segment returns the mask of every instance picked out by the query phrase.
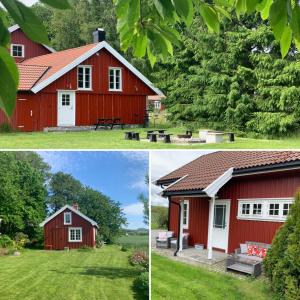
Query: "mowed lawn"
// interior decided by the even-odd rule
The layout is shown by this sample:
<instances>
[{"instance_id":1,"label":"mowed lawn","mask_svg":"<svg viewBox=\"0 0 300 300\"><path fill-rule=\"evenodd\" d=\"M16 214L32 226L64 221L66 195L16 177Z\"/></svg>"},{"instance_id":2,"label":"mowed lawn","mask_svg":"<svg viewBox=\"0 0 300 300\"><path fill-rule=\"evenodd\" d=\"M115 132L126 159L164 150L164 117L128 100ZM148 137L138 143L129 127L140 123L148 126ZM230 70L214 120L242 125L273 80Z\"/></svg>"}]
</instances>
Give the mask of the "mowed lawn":
<instances>
[{"instance_id":1,"label":"mowed lawn","mask_svg":"<svg viewBox=\"0 0 300 300\"><path fill-rule=\"evenodd\" d=\"M139 272L128 263L128 258L129 252L121 252L118 246L107 246L93 251L83 251L74 250L69 252L61 251L25 250L20 257L8 256L0 257L0 299L11 300L63 300L71 300L99 299L103 300L110 299L140 299L139 295L135 294L133 287L133 281L138 276Z\"/></svg>"},{"instance_id":2,"label":"mowed lawn","mask_svg":"<svg viewBox=\"0 0 300 300\"><path fill-rule=\"evenodd\" d=\"M237 137L234 143L225 142L220 144L199 144L185 145L165 144L161 142L155 143L150 143L146 141L129 141L124 139L125 130L103 130L83 132L71 132L49 133L40 132L30 133L0 133L0 148L3 149L300 149L300 137L286 138L279 140L255 139L249 139ZM176 135L184 132L184 129L173 128L167 131ZM129 129L140 133L142 138L146 138L146 129Z\"/></svg>"},{"instance_id":3,"label":"mowed lawn","mask_svg":"<svg viewBox=\"0 0 300 300\"><path fill-rule=\"evenodd\" d=\"M173 299L180 300L182 299L197 300L271 300L275 299L268 288L268 284L261 279L240 279L224 274L206 270L199 267L192 266L154 254L152 256L152 300L167 299Z\"/></svg>"}]
</instances>

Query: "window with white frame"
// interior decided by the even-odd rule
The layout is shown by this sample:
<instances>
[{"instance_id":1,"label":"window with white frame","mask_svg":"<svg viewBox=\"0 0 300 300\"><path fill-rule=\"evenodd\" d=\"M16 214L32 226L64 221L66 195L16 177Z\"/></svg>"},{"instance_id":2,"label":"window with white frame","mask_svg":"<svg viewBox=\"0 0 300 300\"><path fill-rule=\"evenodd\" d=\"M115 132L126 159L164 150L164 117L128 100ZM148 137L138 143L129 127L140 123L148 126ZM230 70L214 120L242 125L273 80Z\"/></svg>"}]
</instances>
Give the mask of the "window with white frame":
<instances>
[{"instance_id":1,"label":"window with white frame","mask_svg":"<svg viewBox=\"0 0 300 300\"><path fill-rule=\"evenodd\" d=\"M122 69L120 68L110 67L109 70L109 90L112 91L122 91Z\"/></svg>"},{"instance_id":2,"label":"window with white frame","mask_svg":"<svg viewBox=\"0 0 300 300\"><path fill-rule=\"evenodd\" d=\"M76 227L78 228L69 228L69 242L82 242L82 228L80 227Z\"/></svg>"},{"instance_id":3,"label":"window with white frame","mask_svg":"<svg viewBox=\"0 0 300 300\"><path fill-rule=\"evenodd\" d=\"M183 218L182 222L184 230L185 229L187 229L189 225L189 202L188 200L184 200L183 207Z\"/></svg>"},{"instance_id":4,"label":"window with white frame","mask_svg":"<svg viewBox=\"0 0 300 300\"><path fill-rule=\"evenodd\" d=\"M161 108L161 101L154 101L154 108L158 110L162 109Z\"/></svg>"},{"instance_id":5,"label":"window with white frame","mask_svg":"<svg viewBox=\"0 0 300 300\"><path fill-rule=\"evenodd\" d=\"M11 56L15 57L24 58L25 56L24 45L16 44L11 44Z\"/></svg>"},{"instance_id":6,"label":"window with white frame","mask_svg":"<svg viewBox=\"0 0 300 300\"><path fill-rule=\"evenodd\" d=\"M64 225L71 225L72 223L72 217L71 212L65 212L64 215Z\"/></svg>"},{"instance_id":7,"label":"window with white frame","mask_svg":"<svg viewBox=\"0 0 300 300\"><path fill-rule=\"evenodd\" d=\"M81 90L91 90L92 88L92 67L90 66L79 66L77 70L78 72L78 89Z\"/></svg>"},{"instance_id":8,"label":"window with white frame","mask_svg":"<svg viewBox=\"0 0 300 300\"><path fill-rule=\"evenodd\" d=\"M287 199L279 198L277 199L263 198L261 199L242 199L238 200L238 213L237 218L240 219L252 220L271 221L284 221L289 213L291 205L292 205L293 199L289 198Z\"/></svg>"}]
</instances>

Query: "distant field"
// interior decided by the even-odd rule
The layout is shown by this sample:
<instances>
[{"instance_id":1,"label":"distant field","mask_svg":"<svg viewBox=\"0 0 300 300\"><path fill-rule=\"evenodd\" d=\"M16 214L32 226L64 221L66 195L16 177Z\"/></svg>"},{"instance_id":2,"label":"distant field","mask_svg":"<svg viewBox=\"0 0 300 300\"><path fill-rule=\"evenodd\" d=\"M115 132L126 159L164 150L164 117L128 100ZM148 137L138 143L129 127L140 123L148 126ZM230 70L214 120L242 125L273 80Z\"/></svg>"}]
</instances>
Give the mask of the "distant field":
<instances>
[{"instance_id":1,"label":"distant field","mask_svg":"<svg viewBox=\"0 0 300 300\"><path fill-rule=\"evenodd\" d=\"M275 149L300 149L300 137L289 137L275 140L261 139L250 139L237 137L235 143L230 143L226 142L218 144L201 144L183 145L165 144L161 142L155 143L150 143L147 141L129 141L124 139L125 130L101 130L97 131L81 132L59 133L46 133L42 132L26 133L0 133L0 148L5 149ZM171 128L167 131L174 135L185 132L183 128ZM147 129L132 129L135 131L140 132L141 138L145 139Z\"/></svg>"},{"instance_id":2,"label":"distant field","mask_svg":"<svg viewBox=\"0 0 300 300\"><path fill-rule=\"evenodd\" d=\"M125 236L126 235L119 237L117 241L116 242L117 244L122 245L129 248L137 249L148 250L149 240L149 239L148 235L131 235Z\"/></svg>"}]
</instances>

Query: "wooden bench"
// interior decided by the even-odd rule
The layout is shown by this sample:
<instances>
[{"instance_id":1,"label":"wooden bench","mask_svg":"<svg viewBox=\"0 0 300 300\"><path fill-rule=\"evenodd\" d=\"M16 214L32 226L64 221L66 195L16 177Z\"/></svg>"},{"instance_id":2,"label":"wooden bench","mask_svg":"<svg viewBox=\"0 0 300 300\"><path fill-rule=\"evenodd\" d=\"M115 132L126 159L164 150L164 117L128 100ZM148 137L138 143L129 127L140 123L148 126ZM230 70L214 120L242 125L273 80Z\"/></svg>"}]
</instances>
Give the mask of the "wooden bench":
<instances>
[{"instance_id":1,"label":"wooden bench","mask_svg":"<svg viewBox=\"0 0 300 300\"><path fill-rule=\"evenodd\" d=\"M171 143L171 135L173 134L165 134L163 135L164 141L164 143Z\"/></svg>"},{"instance_id":2,"label":"wooden bench","mask_svg":"<svg viewBox=\"0 0 300 300\"><path fill-rule=\"evenodd\" d=\"M150 133L149 136L149 141L152 142L157 142L157 134L155 133Z\"/></svg>"}]
</instances>

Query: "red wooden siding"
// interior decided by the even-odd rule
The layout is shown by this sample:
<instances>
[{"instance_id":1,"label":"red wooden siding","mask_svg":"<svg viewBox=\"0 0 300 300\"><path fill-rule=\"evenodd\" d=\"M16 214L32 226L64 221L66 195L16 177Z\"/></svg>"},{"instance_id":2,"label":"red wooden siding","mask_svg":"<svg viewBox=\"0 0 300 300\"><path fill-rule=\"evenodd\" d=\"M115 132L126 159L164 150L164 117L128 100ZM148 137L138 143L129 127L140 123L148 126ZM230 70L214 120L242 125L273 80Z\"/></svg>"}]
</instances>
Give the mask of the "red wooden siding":
<instances>
[{"instance_id":1,"label":"red wooden siding","mask_svg":"<svg viewBox=\"0 0 300 300\"><path fill-rule=\"evenodd\" d=\"M229 232L228 253L232 252L239 247L239 244L248 241L271 243L276 231L284 223L280 222L237 220L238 210L238 199L257 198L288 198L293 197L300 186L300 175L299 171L289 171L270 174L248 176L243 178L234 178L219 191L218 196L219 199L231 199ZM189 229L184 231L189 232L189 243L192 247L196 243L202 243L207 247L209 205L208 198L184 197L172 197L172 200L186 199L189 200ZM178 221L178 206L171 203L170 210L169 228L177 235Z\"/></svg>"},{"instance_id":2,"label":"red wooden siding","mask_svg":"<svg viewBox=\"0 0 300 300\"><path fill-rule=\"evenodd\" d=\"M194 245L195 243L199 243L204 244L207 248L208 224L208 219L209 205L208 198L199 197L183 197L185 198L172 197L172 201L177 201L182 199L189 200L189 226L187 230L183 230L189 233L189 245ZM177 237L178 231L178 206L175 204L171 204L170 217L170 221L169 225L171 231L174 231Z\"/></svg>"},{"instance_id":3,"label":"red wooden siding","mask_svg":"<svg viewBox=\"0 0 300 300\"><path fill-rule=\"evenodd\" d=\"M91 247L95 247L94 232L94 227L87 221L81 217L76 214L72 212L72 225L64 225L64 212L71 211L67 209L61 213L57 216L48 222L44 227L44 245L45 249L62 250L66 247L73 248L79 248L85 245ZM82 227L82 242L68 242L68 227Z\"/></svg>"},{"instance_id":4,"label":"red wooden siding","mask_svg":"<svg viewBox=\"0 0 300 300\"><path fill-rule=\"evenodd\" d=\"M25 46L25 58L15 58L16 61L19 62L25 59L29 59L30 58L47 54L52 53L42 45L34 42L29 39L20 29L17 30L11 33L11 43L14 44L20 44Z\"/></svg>"},{"instance_id":5,"label":"red wooden siding","mask_svg":"<svg viewBox=\"0 0 300 300\"><path fill-rule=\"evenodd\" d=\"M240 243L244 243L246 241L253 241L258 242L271 243L274 236L279 227L284 223L280 222L256 221L240 220L237 219L238 209L238 199L253 198L276 198L293 197L300 186L300 175L297 171L292 174L288 173L266 174L262 176L249 176L242 179L236 178L227 184L218 194L220 199L231 199L230 221L229 234L229 242L228 246L229 252L233 252L235 248L238 248Z\"/></svg>"},{"instance_id":6,"label":"red wooden siding","mask_svg":"<svg viewBox=\"0 0 300 300\"><path fill-rule=\"evenodd\" d=\"M155 93L149 88L129 70L105 50L101 50L98 55L94 55L81 65L92 65L92 91L76 91L76 107L75 126L94 125L98 118L121 118L121 122L127 124L143 124L146 111L146 101L147 95L151 95ZM14 129L25 131L40 131L47 127L57 127L57 90L77 90L77 68L75 68L38 93L37 94L20 92L17 97L24 100L18 100L15 113L10 123ZM108 72L110 66L123 68L122 81L123 92L109 92ZM0 124L8 121L4 114L0 110Z\"/></svg>"}]
</instances>

